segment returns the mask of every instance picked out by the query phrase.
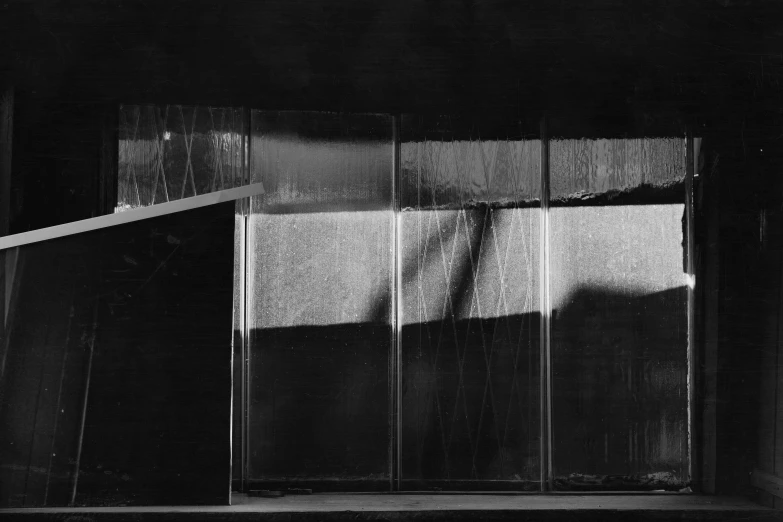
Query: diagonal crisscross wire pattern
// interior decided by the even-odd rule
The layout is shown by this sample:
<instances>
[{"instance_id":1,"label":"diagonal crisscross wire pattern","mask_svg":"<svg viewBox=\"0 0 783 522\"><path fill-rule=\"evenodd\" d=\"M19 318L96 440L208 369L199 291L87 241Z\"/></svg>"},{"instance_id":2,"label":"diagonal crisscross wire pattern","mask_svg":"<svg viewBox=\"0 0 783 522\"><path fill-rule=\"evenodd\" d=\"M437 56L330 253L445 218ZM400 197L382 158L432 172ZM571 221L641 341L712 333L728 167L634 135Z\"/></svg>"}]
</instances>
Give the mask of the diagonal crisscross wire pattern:
<instances>
[{"instance_id":1,"label":"diagonal crisscross wire pattern","mask_svg":"<svg viewBox=\"0 0 783 522\"><path fill-rule=\"evenodd\" d=\"M538 378L537 254L538 208L521 208L524 201L534 201L537 176L538 142L476 141L429 141L402 143L403 187L415 187L418 193L402 195L404 200L417 202L402 215L403 259L416 259L416 277L403 282L403 478L451 480L532 480L537 476ZM497 208L490 203L505 202Z\"/></svg>"},{"instance_id":2,"label":"diagonal crisscross wire pattern","mask_svg":"<svg viewBox=\"0 0 783 522\"><path fill-rule=\"evenodd\" d=\"M184 106L125 105L120 108L118 194L117 211L156 204L235 187L242 185L244 129L242 110L237 108Z\"/></svg>"},{"instance_id":3,"label":"diagonal crisscross wire pattern","mask_svg":"<svg viewBox=\"0 0 783 522\"><path fill-rule=\"evenodd\" d=\"M158 118L156 119L155 130L156 160L155 164L154 181L152 192L153 204L156 202L156 199L159 182L163 192L163 198L161 201L166 202L170 200L169 198L165 173L165 169L163 165L164 145L164 138L168 119L169 107L166 105L161 119L160 108L156 107L157 114ZM162 124L159 132L157 122L160 119Z\"/></svg>"}]
</instances>

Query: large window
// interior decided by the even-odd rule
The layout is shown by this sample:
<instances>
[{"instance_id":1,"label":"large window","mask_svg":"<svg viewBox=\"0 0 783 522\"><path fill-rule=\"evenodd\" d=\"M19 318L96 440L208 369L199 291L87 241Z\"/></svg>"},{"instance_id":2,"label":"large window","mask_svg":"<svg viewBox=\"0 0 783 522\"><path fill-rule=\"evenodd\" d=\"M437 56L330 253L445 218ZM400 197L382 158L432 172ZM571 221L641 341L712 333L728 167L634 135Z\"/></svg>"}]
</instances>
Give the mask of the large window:
<instances>
[{"instance_id":1,"label":"large window","mask_svg":"<svg viewBox=\"0 0 783 522\"><path fill-rule=\"evenodd\" d=\"M241 489L312 488L316 490L679 490L690 482L689 357L693 280L688 265L686 138L572 139L545 137L537 123L499 130L456 119L169 107L123 107L118 211L255 182L263 182L265 194L236 204L234 299L234 480Z\"/></svg>"}]
</instances>

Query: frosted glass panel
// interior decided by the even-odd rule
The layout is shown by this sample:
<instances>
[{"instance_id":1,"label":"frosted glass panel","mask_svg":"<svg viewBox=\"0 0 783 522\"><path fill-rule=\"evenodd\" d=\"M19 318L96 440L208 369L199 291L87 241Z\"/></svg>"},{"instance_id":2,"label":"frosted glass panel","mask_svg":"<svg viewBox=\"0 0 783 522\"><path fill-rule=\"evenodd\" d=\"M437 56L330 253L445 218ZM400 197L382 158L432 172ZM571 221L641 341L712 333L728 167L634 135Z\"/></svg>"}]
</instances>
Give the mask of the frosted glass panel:
<instances>
[{"instance_id":1,"label":"frosted glass panel","mask_svg":"<svg viewBox=\"0 0 783 522\"><path fill-rule=\"evenodd\" d=\"M225 108L170 105L123 105L120 109L118 184L118 202L117 211L171 201L243 185L243 149L245 140L242 110L237 108Z\"/></svg>"},{"instance_id":2,"label":"frosted glass panel","mask_svg":"<svg viewBox=\"0 0 783 522\"><path fill-rule=\"evenodd\" d=\"M539 459L539 231L540 141L531 140L453 140L403 140L401 151L403 212L401 216L402 340L402 481L406 488L503 489L538 489ZM403 120L403 135L410 130L411 120Z\"/></svg>"},{"instance_id":3,"label":"frosted glass panel","mask_svg":"<svg viewBox=\"0 0 783 522\"><path fill-rule=\"evenodd\" d=\"M250 346L250 393L249 418L251 447L249 470L250 480L271 482L341 479L340 489L388 488L390 419L388 366L391 344L393 241L391 118L385 116L254 112L251 146L252 179L265 183L266 195L253 199L248 238L248 274Z\"/></svg>"},{"instance_id":4,"label":"frosted glass panel","mask_svg":"<svg viewBox=\"0 0 783 522\"><path fill-rule=\"evenodd\" d=\"M556 489L679 489L688 481L687 416L687 293L684 258L684 162L678 159L684 148L683 140L641 140L630 140L623 146L618 139L599 142L563 142L551 144L552 189L571 196L577 190L602 191L631 189L645 183L675 187L681 202L604 206L579 206L578 198L566 198L563 205L550 208L552 341L554 474ZM659 151L636 160L618 159L617 148ZM567 155L575 150L594 152L576 166Z\"/></svg>"}]
</instances>

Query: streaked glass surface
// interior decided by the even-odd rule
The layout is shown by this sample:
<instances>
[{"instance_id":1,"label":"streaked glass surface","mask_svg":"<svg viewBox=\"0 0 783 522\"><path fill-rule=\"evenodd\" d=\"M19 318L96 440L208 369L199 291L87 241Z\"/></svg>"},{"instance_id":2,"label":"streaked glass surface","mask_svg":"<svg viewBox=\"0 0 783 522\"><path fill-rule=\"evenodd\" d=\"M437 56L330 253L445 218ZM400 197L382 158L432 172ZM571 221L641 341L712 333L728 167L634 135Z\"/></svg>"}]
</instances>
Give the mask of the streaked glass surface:
<instances>
[{"instance_id":1,"label":"streaked glass surface","mask_svg":"<svg viewBox=\"0 0 783 522\"><path fill-rule=\"evenodd\" d=\"M251 167L254 181L263 181L267 194L253 199L248 238L248 281L250 353L250 392L249 415L251 450L248 470L252 481L341 479L369 483L384 481L388 488L390 411L389 366L391 339L393 263L393 217L392 186L393 159L391 118L386 116L280 112L252 112Z\"/></svg>"},{"instance_id":2,"label":"streaked glass surface","mask_svg":"<svg viewBox=\"0 0 783 522\"><path fill-rule=\"evenodd\" d=\"M684 140L645 140L553 141L550 149L552 170L553 204L550 212L552 339L554 481L558 489L657 489L682 487L688 480L687 353L687 297L684 240ZM622 190L636 199L619 205L582 206L582 198L606 195L611 190ZM634 193L644 184L676 188L680 202L647 204L655 192Z\"/></svg>"},{"instance_id":3,"label":"streaked glass surface","mask_svg":"<svg viewBox=\"0 0 783 522\"><path fill-rule=\"evenodd\" d=\"M685 170L684 138L640 138L642 139L550 140L550 198L554 200L579 194L604 193L611 191L623 191L648 186L660 188L682 182Z\"/></svg>"},{"instance_id":4,"label":"streaked glass surface","mask_svg":"<svg viewBox=\"0 0 783 522\"><path fill-rule=\"evenodd\" d=\"M413 209L449 206L459 208L475 203L491 203L495 206L529 206L540 197L540 141L516 139L490 140L473 139L443 140L436 141L422 139L402 143L401 150L402 190L402 208Z\"/></svg>"},{"instance_id":5,"label":"streaked glass surface","mask_svg":"<svg viewBox=\"0 0 783 522\"><path fill-rule=\"evenodd\" d=\"M400 217L402 304L402 481L406 488L450 487L485 488L538 489L539 464L539 233L540 141L515 137L491 140L453 139L441 130L437 138L411 137L425 134L416 118L403 119L401 154L403 212Z\"/></svg>"}]
</instances>

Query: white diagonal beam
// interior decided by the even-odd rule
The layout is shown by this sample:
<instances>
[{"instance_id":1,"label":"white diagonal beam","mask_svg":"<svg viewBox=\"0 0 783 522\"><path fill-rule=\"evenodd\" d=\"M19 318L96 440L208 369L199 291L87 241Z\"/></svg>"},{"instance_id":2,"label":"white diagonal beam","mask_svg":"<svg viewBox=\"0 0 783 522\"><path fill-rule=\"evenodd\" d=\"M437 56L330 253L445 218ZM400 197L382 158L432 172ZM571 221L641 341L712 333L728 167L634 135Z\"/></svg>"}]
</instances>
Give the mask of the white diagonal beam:
<instances>
[{"instance_id":1,"label":"white diagonal beam","mask_svg":"<svg viewBox=\"0 0 783 522\"><path fill-rule=\"evenodd\" d=\"M250 185L201 195L112 214L73 222L12 235L0 237L0 250L6 249L77 234L132 222L166 215L235 200L264 193L263 185L259 182Z\"/></svg>"}]
</instances>

